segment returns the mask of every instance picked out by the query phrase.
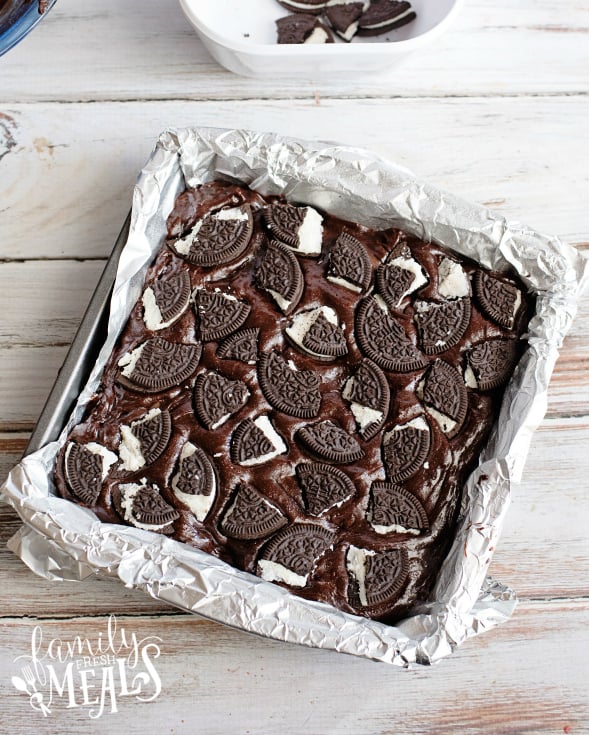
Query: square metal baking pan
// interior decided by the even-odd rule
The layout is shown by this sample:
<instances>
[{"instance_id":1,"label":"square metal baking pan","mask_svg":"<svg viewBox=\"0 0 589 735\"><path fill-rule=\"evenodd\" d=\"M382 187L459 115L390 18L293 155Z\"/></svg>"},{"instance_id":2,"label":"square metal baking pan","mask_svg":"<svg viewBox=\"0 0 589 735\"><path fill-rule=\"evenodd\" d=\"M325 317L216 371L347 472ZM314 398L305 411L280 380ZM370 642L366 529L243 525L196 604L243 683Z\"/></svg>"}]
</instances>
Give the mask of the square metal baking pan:
<instances>
[{"instance_id":1,"label":"square metal baking pan","mask_svg":"<svg viewBox=\"0 0 589 735\"><path fill-rule=\"evenodd\" d=\"M106 336L109 314L109 303L116 275L120 254L127 240L130 227L131 213L129 213L119 234L68 352L33 431L23 456L30 454L48 443L58 438L90 374Z\"/></svg>"}]
</instances>

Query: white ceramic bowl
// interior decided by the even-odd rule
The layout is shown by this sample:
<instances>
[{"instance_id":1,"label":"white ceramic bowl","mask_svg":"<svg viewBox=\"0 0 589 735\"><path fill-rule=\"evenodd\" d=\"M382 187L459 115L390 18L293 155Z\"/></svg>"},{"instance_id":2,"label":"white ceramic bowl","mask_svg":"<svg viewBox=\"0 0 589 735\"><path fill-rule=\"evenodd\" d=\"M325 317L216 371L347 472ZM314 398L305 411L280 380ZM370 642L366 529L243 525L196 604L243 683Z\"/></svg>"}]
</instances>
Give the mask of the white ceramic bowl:
<instances>
[{"instance_id":1,"label":"white ceramic bowl","mask_svg":"<svg viewBox=\"0 0 589 735\"><path fill-rule=\"evenodd\" d=\"M253 77L304 76L315 78L335 73L371 73L384 71L392 67L409 54L425 45L442 33L460 8L464 0L410 0L418 19L397 30L375 37L355 38L351 43L339 42L321 45L277 45L275 21L288 12L274 0L180 0L180 5L210 53L222 66L236 73Z\"/></svg>"}]
</instances>

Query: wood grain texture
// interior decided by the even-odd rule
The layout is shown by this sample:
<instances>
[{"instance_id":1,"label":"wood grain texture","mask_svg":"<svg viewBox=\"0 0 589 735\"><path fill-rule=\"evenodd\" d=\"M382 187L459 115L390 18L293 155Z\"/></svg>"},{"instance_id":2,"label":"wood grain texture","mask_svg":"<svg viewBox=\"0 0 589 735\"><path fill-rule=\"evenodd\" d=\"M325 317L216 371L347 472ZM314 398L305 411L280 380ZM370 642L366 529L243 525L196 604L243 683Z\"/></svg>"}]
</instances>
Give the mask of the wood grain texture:
<instances>
[{"instance_id":1,"label":"wood grain texture","mask_svg":"<svg viewBox=\"0 0 589 735\"><path fill-rule=\"evenodd\" d=\"M448 33L387 76L252 81L225 72L211 59L181 13L177 0L60 0L38 29L0 61L0 481L19 458L130 205L134 180L160 132L168 126L199 125L249 128L363 146L470 200L574 243L589 255L589 184L587 124L589 117L589 0L563 6L550 0L470 0ZM190 616L110 579L90 578L80 583L52 583L35 576L4 544L21 524L14 510L0 504L0 731L18 735L30 732L70 735L152 733L352 735L589 735L588 665L589 635L589 299L585 299L562 351L550 389L548 415L534 437L522 484L513 489L513 501L489 573L517 590L521 601L511 622L468 643L438 667L405 672L351 657L270 642ZM28 651L33 626L40 623L46 638L98 637L112 611L129 632L162 637L162 654L157 663L164 691L154 703L122 702L119 712L92 722L82 710L57 708L48 720L32 710L10 681L22 671L13 658Z\"/></svg>"},{"instance_id":2,"label":"wood grain texture","mask_svg":"<svg viewBox=\"0 0 589 735\"><path fill-rule=\"evenodd\" d=\"M160 132L171 126L242 127L361 146L413 170L417 175L468 200L485 204L509 219L517 220L573 243L589 242L586 207L589 196L589 171L579 149L589 112L589 96L558 98L403 100L322 100L318 106L314 101L264 100L221 102L171 102L13 105L0 107L13 142L9 147L0 124L0 172L0 226L4 234L0 243L0 258L103 258L109 253L129 209L135 178L147 159Z\"/></svg>"},{"instance_id":3,"label":"wood grain texture","mask_svg":"<svg viewBox=\"0 0 589 735\"><path fill-rule=\"evenodd\" d=\"M565 14L560 4L542 0L466 0L463 11L446 34L415 54L390 74L352 78L334 74L328 81L305 78L287 80L238 78L222 69L211 59L182 13L176 0L145 0L141 3L109 0L62 0L29 39L4 59L0 99L7 102L28 100L179 99L313 98L316 92L323 97L508 95L529 94L570 94L586 89L589 76L589 11L586 2L567 5ZM104 54L104 39L108 39L109 54Z\"/></svg>"},{"instance_id":4,"label":"wood grain texture","mask_svg":"<svg viewBox=\"0 0 589 735\"><path fill-rule=\"evenodd\" d=\"M135 733L140 722L148 724L149 732L226 734L235 732L262 735L277 732L322 735L370 735L442 735L490 733L494 735L585 733L589 712L585 686L589 672L586 653L589 642L589 607L586 601L522 604L509 624L463 646L454 657L429 670L399 671L386 666L325 651L278 644L188 616L119 618L118 625L141 638L152 634L161 637L161 654L155 663L162 682L162 692L152 704L119 700L119 711L91 722L85 709L64 709L64 702L57 703L50 718L34 717L35 732L83 735L112 732ZM62 620L0 619L0 691L5 732L15 733L31 712L26 697L10 687L10 676L20 673L20 664L12 659L30 649L32 627L40 624L45 642L57 637L66 642L78 635L93 641L106 629L106 617ZM249 706L236 692L250 693Z\"/></svg>"}]
</instances>

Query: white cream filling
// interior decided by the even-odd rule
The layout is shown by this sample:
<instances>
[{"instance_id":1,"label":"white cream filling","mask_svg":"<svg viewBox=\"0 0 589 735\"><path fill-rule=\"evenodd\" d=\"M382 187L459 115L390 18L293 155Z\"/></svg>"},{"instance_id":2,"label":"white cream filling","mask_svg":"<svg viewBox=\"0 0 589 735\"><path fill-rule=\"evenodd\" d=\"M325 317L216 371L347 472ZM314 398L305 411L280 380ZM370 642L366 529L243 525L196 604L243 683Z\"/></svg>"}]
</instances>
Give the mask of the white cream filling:
<instances>
[{"instance_id":1,"label":"white cream filling","mask_svg":"<svg viewBox=\"0 0 589 735\"><path fill-rule=\"evenodd\" d=\"M358 583L359 598L362 606L367 606L367 600L365 579L366 569L366 556L373 556L375 552L359 548L351 545L348 550L346 557L346 565L348 570Z\"/></svg>"},{"instance_id":2,"label":"white cream filling","mask_svg":"<svg viewBox=\"0 0 589 735\"><path fill-rule=\"evenodd\" d=\"M118 366L123 368L122 375L126 377L130 377L134 371L136 365L145 346L145 342L133 350L122 356L118 363Z\"/></svg>"},{"instance_id":3,"label":"white cream filling","mask_svg":"<svg viewBox=\"0 0 589 735\"><path fill-rule=\"evenodd\" d=\"M223 209L213 214L212 217L217 220L228 221L247 221L249 217L247 211L245 211L240 207L234 207L236 208Z\"/></svg>"},{"instance_id":4,"label":"white cream filling","mask_svg":"<svg viewBox=\"0 0 589 735\"><path fill-rule=\"evenodd\" d=\"M126 471L132 472L137 470L145 465L145 459L141 452L141 445L139 440L133 432L134 428L151 420L162 413L159 408L154 408L147 413L142 419L132 422L130 426L126 425L121 425L121 442L119 446L119 455L121 460L120 469Z\"/></svg>"},{"instance_id":5,"label":"white cream filling","mask_svg":"<svg viewBox=\"0 0 589 735\"><path fill-rule=\"evenodd\" d=\"M395 427L383 436L385 445L389 440L393 433L403 431L408 428L413 428L420 431L428 431L428 426L425 420L420 416L418 416L410 421L403 424Z\"/></svg>"},{"instance_id":6,"label":"white cream filling","mask_svg":"<svg viewBox=\"0 0 589 735\"><path fill-rule=\"evenodd\" d=\"M430 406L426 405L425 408L428 413L438 424L444 433L448 434L452 432L458 423L448 416Z\"/></svg>"},{"instance_id":7,"label":"white cream filling","mask_svg":"<svg viewBox=\"0 0 589 735\"><path fill-rule=\"evenodd\" d=\"M396 533L408 533L414 535L419 535L420 531L419 529L407 529L400 525L394 525L388 526L376 525L371 523L373 530L377 533L382 535L395 532Z\"/></svg>"},{"instance_id":8,"label":"white cream filling","mask_svg":"<svg viewBox=\"0 0 589 735\"><path fill-rule=\"evenodd\" d=\"M335 284L340 285L359 294L362 290L362 288L356 284L346 279L341 277L331 276L327 276L327 280Z\"/></svg>"},{"instance_id":9,"label":"white cream filling","mask_svg":"<svg viewBox=\"0 0 589 735\"><path fill-rule=\"evenodd\" d=\"M377 294L373 296L374 300L374 301L380 309L382 311L386 314L390 313L389 312L388 308L385 302L379 294Z\"/></svg>"},{"instance_id":10,"label":"white cream filling","mask_svg":"<svg viewBox=\"0 0 589 735\"><path fill-rule=\"evenodd\" d=\"M467 365L464 375L464 379L466 386L472 389L478 389L478 383L475 375L470 365Z\"/></svg>"},{"instance_id":11,"label":"white cream filling","mask_svg":"<svg viewBox=\"0 0 589 735\"><path fill-rule=\"evenodd\" d=\"M378 23L367 25L361 26L366 29L375 29L391 25L394 21L396 23L409 15L415 11L411 8L406 11L394 17Z\"/></svg>"},{"instance_id":12,"label":"white cream filling","mask_svg":"<svg viewBox=\"0 0 589 735\"><path fill-rule=\"evenodd\" d=\"M292 302L285 299L282 295L275 291L268 289L268 291L276 302L279 307L283 312L287 312Z\"/></svg>"},{"instance_id":13,"label":"white cream filling","mask_svg":"<svg viewBox=\"0 0 589 735\"><path fill-rule=\"evenodd\" d=\"M326 7L330 7L333 6L350 4L354 3L363 2L363 10L366 11L370 4L370 0L328 0Z\"/></svg>"},{"instance_id":14,"label":"white cream filling","mask_svg":"<svg viewBox=\"0 0 589 735\"><path fill-rule=\"evenodd\" d=\"M183 255L188 255L193 245L197 238L198 233L204 221L199 219L193 228L185 238L178 239L174 244L174 247L177 252Z\"/></svg>"},{"instance_id":15,"label":"white cream filling","mask_svg":"<svg viewBox=\"0 0 589 735\"><path fill-rule=\"evenodd\" d=\"M142 302L144 310L144 321L148 329L154 331L166 328L175 322L181 315L181 313L164 323L161 312L157 304L154 292L151 287L147 287L144 292L142 298Z\"/></svg>"},{"instance_id":16,"label":"white cream filling","mask_svg":"<svg viewBox=\"0 0 589 735\"><path fill-rule=\"evenodd\" d=\"M303 344L305 337L317 319L322 315L330 323L334 325L338 325L338 320L336 312L330 307L326 306L322 306L311 310L301 312L294 317L292 324L287 327L285 331L290 338L307 353L319 357L324 357L324 356L311 350Z\"/></svg>"},{"instance_id":17,"label":"white cream filling","mask_svg":"<svg viewBox=\"0 0 589 735\"><path fill-rule=\"evenodd\" d=\"M88 444L82 445L92 453L96 455L100 455L102 459L102 480L105 479L111 466L117 462L117 455L109 450L105 447L95 442L89 442ZM65 463L67 467L68 458L74 443L71 441L66 449L65 458Z\"/></svg>"},{"instance_id":18,"label":"white cream filling","mask_svg":"<svg viewBox=\"0 0 589 735\"><path fill-rule=\"evenodd\" d=\"M311 207L306 207L306 212L302 223L297 232L299 244L295 251L309 255L321 255L323 230L322 223L322 218L318 212Z\"/></svg>"},{"instance_id":19,"label":"white cream filling","mask_svg":"<svg viewBox=\"0 0 589 735\"><path fill-rule=\"evenodd\" d=\"M267 560L260 560L258 563L262 578L273 583L274 581L283 582L291 586L300 587L305 587L309 575L300 575L296 573L284 566L275 562Z\"/></svg>"},{"instance_id":20,"label":"white cream filling","mask_svg":"<svg viewBox=\"0 0 589 735\"><path fill-rule=\"evenodd\" d=\"M286 453L287 448L281 436L276 432L267 415L262 415L254 420L254 424L259 428L274 447L272 451L264 455L258 457L254 457L240 462L241 466L251 466L267 462L282 454Z\"/></svg>"},{"instance_id":21,"label":"white cream filling","mask_svg":"<svg viewBox=\"0 0 589 735\"><path fill-rule=\"evenodd\" d=\"M354 37L357 32L359 25L358 21L352 23L347 27L345 31L337 30L336 29L336 33L346 41L350 41Z\"/></svg>"},{"instance_id":22,"label":"white cream filling","mask_svg":"<svg viewBox=\"0 0 589 735\"><path fill-rule=\"evenodd\" d=\"M350 409L360 430L364 430L369 424L380 422L383 416L382 412L359 403L352 401L350 404ZM342 395L345 400L350 400L355 380L353 376L345 383Z\"/></svg>"},{"instance_id":23,"label":"white cream filling","mask_svg":"<svg viewBox=\"0 0 589 735\"><path fill-rule=\"evenodd\" d=\"M360 430L363 430L371 424L379 422L383 418L383 413L379 411L355 402L351 402L350 409Z\"/></svg>"},{"instance_id":24,"label":"white cream filling","mask_svg":"<svg viewBox=\"0 0 589 735\"><path fill-rule=\"evenodd\" d=\"M124 519L129 523L142 530L159 530L165 528L170 523L156 524L147 524L139 522L133 515L132 511L134 498L140 490L147 485L144 477L141 484L131 483L118 486L121 493L121 507L124 513Z\"/></svg>"},{"instance_id":25,"label":"white cream filling","mask_svg":"<svg viewBox=\"0 0 589 735\"><path fill-rule=\"evenodd\" d=\"M317 26L313 30L309 36L304 40L303 44L322 44L326 43L328 39L328 35L323 27Z\"/></svg>"},{"instance_id":26,"label":"white cream filling","mask_svg":"<svg viewBox=\"0 0 589 735\"><path fill-rule=\"evenodd\" d=\"M213 472L213 486L210 495L185 493L178 489L178 482L181 476L182 462L196 451L196 446L189 442L186 442L182 449L180 456L179 472L173 477L171 485L174 493L181 502L186 505L200 522L204 521L214 501L216 492L216 480Z\"/></svg>"},{"instance_id":27,"label":"white cream filling","mask_svg":"<svg viewBox=\"0 0 589 735\"><path fill-rule=\"evenodd\" d=\"M403 292L396 305L399 306L401 302L405 297L428 283L428 279L421 265L414 259L400 256L389 261L388 265L396 266L412 274L413 276L413 280L406 290Z\"/></svg>"},{"instance_id":28,"label":"white cream filling","mask_svg":"<svg viewBox=\"0 0 589 735\"><path fill-rule=\"evenodd\" d=\"M512 324L518 311L521 305L522 297L521 299L521 294L518 289L516 294L516 298L514 303L512 317Z\"/></svg>"},{"instance_id":29,"label":"white cream filling","mask_svg":"<svg viewBox=\"0 0 589 735\"><path fill-rule=\"evenodd\" d=\"M470 295L470 287L468 277L460 264L448 258L444 258L439 265L438 274L438 292L446 298L453 299L466 297Z\"/></svg>"}]
</instances>

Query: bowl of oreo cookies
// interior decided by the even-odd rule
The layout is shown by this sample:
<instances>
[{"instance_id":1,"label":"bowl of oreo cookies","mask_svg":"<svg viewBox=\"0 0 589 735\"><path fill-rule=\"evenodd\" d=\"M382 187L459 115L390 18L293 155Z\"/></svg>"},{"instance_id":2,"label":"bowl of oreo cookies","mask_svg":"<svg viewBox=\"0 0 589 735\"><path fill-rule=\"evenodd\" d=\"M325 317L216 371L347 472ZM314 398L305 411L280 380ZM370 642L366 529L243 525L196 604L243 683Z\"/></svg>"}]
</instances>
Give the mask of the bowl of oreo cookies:
<instances>
[{"instance_id":1,"label":"bowl of oreo cookies","mask_svg":"<svg viewBox=\"0 0 589 735\"><path fill-rule=\"evenodd\" d=\"M252 77L307 75L314 78L333 73L373 73L386 71L410 54L434 40L447 28L462 4L462 0L410 0L263 0L245 4L237 0L218 0L214 4L203 0L180 0L181 7L213 58L230 71Z\"/></svg>"}]
</instances>

